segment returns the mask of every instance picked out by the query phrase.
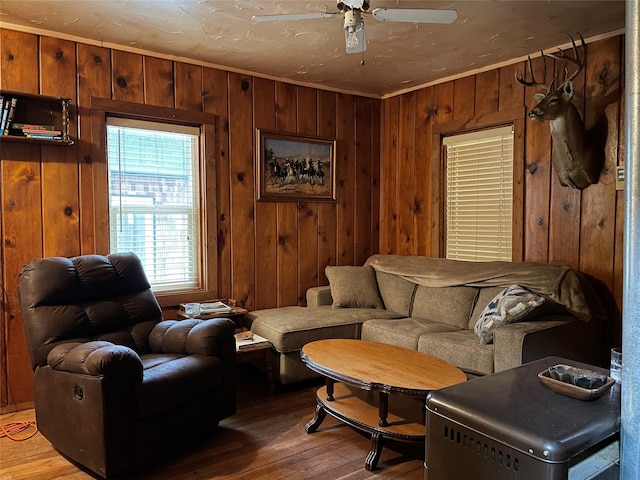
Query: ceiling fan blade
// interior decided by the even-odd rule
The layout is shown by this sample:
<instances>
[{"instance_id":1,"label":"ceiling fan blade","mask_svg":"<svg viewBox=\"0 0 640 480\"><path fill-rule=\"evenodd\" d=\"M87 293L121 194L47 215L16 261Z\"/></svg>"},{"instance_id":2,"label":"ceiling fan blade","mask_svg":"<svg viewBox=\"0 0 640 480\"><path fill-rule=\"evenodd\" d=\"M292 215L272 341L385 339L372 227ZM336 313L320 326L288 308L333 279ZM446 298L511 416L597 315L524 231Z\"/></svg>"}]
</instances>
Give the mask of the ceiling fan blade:
<instances>
[{"instance_id":1,"label":"ceiling fan blade","mask_svg":"<svg viewBox=\"0 0 640 480\"><path fill-rule=\"evenodd\" d=\"M373 18L380 21L390 21L416 23L432 23L449 24L457 19L457 12L453 10L415 9L403 9L377 8L372 11Z\"/></svg>"},{"instance_id":2,"label":"ceiling fan blade","mask_svg":"<svg viewBox=\"0 0 640 480\"><path fill-rule=\"evenodd\" d=\"M278 21L300 20L315 19L329 18L334 16L334 13L302 13L300 14L292 14L270 15L262 15L252 16L252 20L257 22Z\"/></svg>"}]
</instances>

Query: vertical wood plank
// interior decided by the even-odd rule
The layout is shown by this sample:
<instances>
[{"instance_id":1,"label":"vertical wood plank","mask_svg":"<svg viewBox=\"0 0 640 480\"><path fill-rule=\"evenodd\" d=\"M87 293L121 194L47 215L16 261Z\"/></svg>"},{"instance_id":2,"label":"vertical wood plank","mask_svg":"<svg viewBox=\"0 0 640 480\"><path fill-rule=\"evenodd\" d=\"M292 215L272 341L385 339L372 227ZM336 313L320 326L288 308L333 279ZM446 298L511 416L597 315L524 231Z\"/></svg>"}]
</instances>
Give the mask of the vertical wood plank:
<instances>
[{"instance_id":1,"label":"vertical wood plank","mask_svg":"<svg viewBox=\"0 0 640 480\"><path fill-rule=\"evenodd\" d=\"M3 266L2 271L3 300L0 312L0 405L20 404L32 400L32 376L16 288L18 275L23 265L29 261L42 256L42 230L41 223L40 150L38 146L7 143L0 144L0 197L1 203L0 231L2 235L0 262ZM20 91L28 93L38 93L38 36L6 30L0 30L0 85L2 89Z\"/></svg>"},{"instance_id":2,"label":"vertical wood plank","mask_svg":"<svg viewBox=\"0 0 640 480\"><path fill-rule=\"evenodd\" d=\"M321 202L318 206L318 285L328 285L328 279L326 278L325 269L327 265L336 265L338 228L337 223L337 207L336 203ZM337 133L336 126L337 94L331 92L320 90L318 94L318 135L329 138L336 138Z\"/></svg>"},{"instance_id":3,"label":"vertical wood plank","mask_svg":"<svg viewBox=\"0 0 640 480\"><path fill-rule=\"evenodd\" d=\"M360 97L355 99L356 119L355 137L356 143L355 156L356 167L355 232L355 250L354 263L361 266L372 253L371 239L372 231L372 205L375 201L372 197L372 169L374 164L373 155L373 128L372 118L374 100Z\"/></svg>"},{"instance_id":4,"label":"vertical wood plank","mask_svg":"<svg viewBox=\"0 0 640 480\"><path fill-rule=\"evenodd\" d=\"M416 100L416 112L415 153L416 157L414 166L416 183L415 194L415 254L425 256L433 256L431 249L432 225L431 221L433 213L430 193L435 180L431 176L432 130L435 110L433 86L418 90Z\"/></svg>"},{"instance_id":5,"label":"vertical wood plank","mask_svg":"<svg viewBox=\"0 0 640 480\"><path fill-rule=\"evenodd\" d=\"M43 252L44 256L74 256L80 254L79 203L78 184L79 186L77 146L66 147L42 146L42 164L41 168L42 182ZM40 43L40 72L46 72L41 79L41 94L54 95L70 98L75 102L76 96L76 60L75 43L68 41L43 36ZM70 122L70 132L73 137L77 136L77 119L73 115Z\"/></svg>"},{"instance_id":6,"label":"vertical wood plank","mask_svg":"<svg viewBox=\"0 0 640 480\"><path fill-rule=\"evenodd\" d=\"M621 314L623 298L623 286L624 252L625 202L624 204L625 194L624 190L616 191L616 220L615 233L614 256L613 286L612 291L617 309L615 313L617 322L614 325L610 334L610 339L611 346L618 346L622 344L622 323ZM625 96L621 94L619 116L617 125L612 127L617 129L618 133L618 166L625 166L626 150L626 131L624 127L625 111ZM625 70L625 65L624 46L622 41L619 55L621 67L620 86L622 92L625 88L625 76L622 74Z\"/></svg>"},{"instance_id":7,"label":"vertical wood plank","mask_svg":"<svg viewBox=\"0 0 640 480\"><path fill-rule=\"evenodd\" d=\"M143 84L143 76L142 55L115 50L112 50L112 85L113 99L132 102L144 103Z\"/></svg>"},{"instance_id":8,"label":"vertical wood plank","mask_svg":"<svg viewBox=\"0 0 640 480\"><path fill-rule=\"evenodd\" d=\"M453 116L454 120L464 120L473 118L475 110L475 76L467 76L454 81L454 89Z\"/></svg>"},{"instance_id":9,"label":"vertical wood plank","mask_svg":"<svg viewBox=\"0 0 640 480\"><path fill-rule=\"evenodd\" d=\"M144 104L164 106L172 108L175 107L173 62L169 60L148 56L143 56L143 63L144 99Z\"/></svg>"},{"instance_id":10,"label":"vertical wood plank","mask_svg":"<svg viewBox=\"0 0 640 480\"><path fill-rule=\"evenodd\" d=\"M39 159L39 148L35 146L6 143L2 145L2 160L0 164L2 179L2 244L4 265L3 278L5 303L3 335L6 347L6 356L3 360L4 367L3 380L3 401L7 404L20 404L32 400L32 379L33 373L30 367L29 357L16 288L18 275L23 265L32 260L42 257L42 225L39 216L33 214L41 210L41 177ZM32 70L36 72L36 64Z\"/></svg>"},{"instance_id":11,"label":"vertical wood plank","mask_svg":"<svg viewBox=\"0 0 640 480\"><path fill-rule=\"evenodd\" d=\"M298 270L297 265L298 261L297 210L297 204L292 202L279 202L277 206L277 246L278 306L298 305ZM297 86L280 82L276 82L276 130L287 132L295 132L297 128Z\"/></svg>"},{"instance_id":12,"label":"vertical wood plank","mask_svg":"<svg viewBox=\"0 0 640 480\"><path fill-rule=\"evenodd\" d=\"M318 202L300 202L298 206L298 237L297 241L298 249L297 255L298 259L298 270L297 305L306 305L306 289L318 285ZM317 96L315 90L307 87L297 87L297 132L313 136L317 134Z\"/></svg>"},{"instance_id":13,"label":"vertical wood plank","mask_svg":"<svg viewBox=\"0 0 640 480\"><path fill-rule=\"evenodd\" d=\"M548 124L526 119L525 124L525 178L524 215L525 219L524 230L524 261L546 262L548 258L549 242L549 214L551 181L551 138ZM535 58L532 62L536 78L549 83L553 77L553 68L549 68L546 79L542 79L543 62L541 58ZM525 94L527 110L528 113L537 103L533 96L535 92L530 87ZM525 64L524 62L519 65L518 71L524 74Z\"/></svg>"},{"instance_id":14,"label":"vertical wood plank","mask_svg":"<svg viewBox=\"0 0 640 480\"><path fill-rule=\"evenodd\" d=\"M346 94L339 94L337 108L337 130L338 134L336 176L337 216L339 233L337 246L338 250L337 263L341 265L354 265L354 230L355 226L354 209L355 194L354 190L355 180L355 147L354 96Z\"/></svg>"},{"instance_id":15,"label":"vertical wood plank","mask_svg":"<svg viewBox=\"0 0 640 480\"><path fill-rule=\"evenodd\" d=\"M256 202L255 208L256 212L255 218L256 230L256 308L274 308L278 305L277 260L277 206L275 202ZM275 111L275 81L266 79L254 78L254 123L256 128L274 130L276 118ZM255 148L259 148L257 142Z\"/></svg>"},{"instance_id":16,"label":"vertical wood plank","mask_svg":"<svg viewBox=\"0 0 640 480\"><path fill-rule=\"evenodd\" d=\"M585 90L586 107L585 112L585 122L587 126L594 125L601 119L607 126L603 133L604 139L605 165L598 183L587 187L582 193L582 221L580 225L580 270L592 275L602 281L609 289L613 287L616 200L615 177L618 149L619 97L621 77L620 64L620 37L612 37L589 46L585 72L586 81Z\"/></svg>"},{"instance_id":17,"label":"vertical wood plank","mask_svg":"<svg viewBox=\"0 0 640 480\"><path fill-rule=\"evenodd\" d=\"M381 147L382 132L381 125L382 121L381 112L382 100L374 100L372 108L372 129L371 133L372 139L372 179L371 200L372 204L371 209L372 228L371 251L372 254L380 252L380 204L381 200L380 193L380 175Z\"/></svg>"},{"instance_id":18,"label":"vertical wood plank","mask_svg":"<svg viewBox=\"0 0 640 480\"><path fill-rule=\"evenodd\" d=\"M254 132L252 121L252 78L238 73L228 73L229 115L229 153L231 160L230 175L232 215L231 226L232 269L231 273L232 297L249 310L254 309L255 295L255 249L254 208L253 142Z\"/></svg>"},{"instance_id":19,"label":"vertical wood plank","mask_svg":"<svg viewBox=\"0 0 640 480\"><path fill-rule=\"evenodd\" d=\"M77 67L78 89L77 97L78 111L78 134L82 141L77 142L79 169L79 205L80 227L80 254L96 253L96 241L95 232L96 218L94 180L96 166L101 164L103 169L105 159L93 157L91 147L93 143L91 123L91 96L109 98L111 94L111 88L110 51L105 48L81 44L77 44Z\"/></svg>"},{"instance_id":20,"label":"vertical wood plank","mask_svg":"<svg viewBox=\"0 0 640 480\"><path fill-rule=\"evenodd\" d=\"M203 68L203 110L207 113L212 113L216 115L218 121L216 127L216 143L217 151L215 155L216 163L216 179L217 227L216 238L218 259L218 289L217 296L221 298L231 298L232 291L231 284L231 261L230 228L231 209L230 200L230 168L228 114L228 95L227 72L217 69Z\"/></svg>"},{"instance_id":21,"label":"vertical wood plank","mask_svg":"<svg viewBox=\"0 0 640 480\"><path fill-rule=\"evenodd\" d=\"M548 262L559 263L578 269L580 260L580 222L582 197L581 192L571 188L562 186L558 179L557 171L553 167L551 181L550 218L548 243L549 247L549 253ZM585 76L583 71L574 81L574 97L573 102L582 113L584 110L584 100ZM556 75L565 70L565 66L570 69L574 66L561 61L555 61L555 67ZM551 144L554 150L556 145ZM545 125L549 126L547 121Z\"/></svg>"},{"instance_id":22,"label":"vertical wood plank","mask_svg":"<svg viewBox=\"0 0 640 480\"><path fill-rule=\"evenodd\" d=\"M415 126L416 104L416 91L401 95L399 116L402 127L399 132L399 160L397 166L397 176L398 188L397 192L398 204L398 225L397 254L404 255L414 254L414 246L415 178L414 164L415 150Z\"/></svg>"},{"instance_id":23,"label":"vertical wood plank","mask_svg":"<svg viewBox=\"0 0 640 480\"><path fill-rule=\"evenodd\" d=\"M440 145L432 144L431 177L432 181L431 196L432 209L431 228L431 255L437 257L445 256L445 229L443 197L444 193L443 177L444 167L442 158L440 156ZM452 109L453 101L453 82L447 82L445 83L436 85L434 93L435 97L435 123L444 123L452 121L453 117Z\"/></svg>"},{"instance_id":24,"label":"vertical wood plank","mask_svg":"<svg viewBox=\"0 0 640 480\"><path fill-rule=\"evenodd\" d=\"M176 108L195 111L202 111L202 67L181 62L174 62L175 84L175 96Z\"/></svg>"},{"instance_id":25,"label":"vertical wood plank","mask_svg":"<svg viewBox=\"0 0 640 480\"><path fill-rule=\"evenodd\" d=\"M35 94L39 93L38 73L34 69L38 56L38 38L36 35L14 31L1 29L0 32L0 50L1 54L0 63L0 86L3 90L16 91Z\"/></svg>"},{"instance_id":26,"label":"vertical wood plank","mask_svg":"<svg viewBox=\"0 0 640 480\"><path fill-rule=\"evenodd\" d=\"M399 96L384 100L384 151L381 161L381 203L380 226L381 231L380 242L380 253L385 254L395 253L397 245L397 193L396 167L398 163L398 140L400 124L399 116L400 104Z\"/></svg>"},{"instance_id":27,"label":"vertical wood plank","mask_svg":"<svg viewBox=\"0 0 640 480\"><path fill-rule=\"evenodd\" d=\"M475 106L474 111L477 116L498 111L499 97L499 71L495 69L476 74L474 102Z\"/></svg>"},{"instance_id":28,"label":"vertical wood plank","mask_svg":"<svg viewBox=\"0 0 640 480\"><path fill-rule=\"evenodd\" d=\"M519 68L519 64L513 64L499 68L499 110L505 110L519 107L523 104L524 92L524 86L519 83L515 80L515 75Z\"/></svg>"}]
</instances>

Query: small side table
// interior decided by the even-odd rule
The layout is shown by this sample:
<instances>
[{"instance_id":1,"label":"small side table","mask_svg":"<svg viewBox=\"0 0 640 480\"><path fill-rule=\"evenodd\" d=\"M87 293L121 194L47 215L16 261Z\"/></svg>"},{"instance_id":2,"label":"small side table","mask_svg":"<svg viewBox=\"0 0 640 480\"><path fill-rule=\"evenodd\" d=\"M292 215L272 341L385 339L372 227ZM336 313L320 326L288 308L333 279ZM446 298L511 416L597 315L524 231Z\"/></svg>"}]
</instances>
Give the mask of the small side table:
<instances>
[{"instance_id":1,"label":"small side table","mask_svg":"<svg viewBox=\"0 0 640 480\"><path fill-rule=\"evenodd\" d=\"M255 345L245 344L240 348L239 342L236 340L236 362L240 364L244 363L248 363L256 360L264 362L270 391L275 393L275 387L272 358L272 344L264 338L253 334Z\"/></svg>"},{"instance_id":2,"label":"small side table","mask_svg":"<svg viewBox=\"0 0 640 480\"><path fill-rule=\"evenodd\" d=\"M191 317L193 318L205 320L215 318L228 318L234 321L236 325L236 330L239 331L244 328L243 321L244 316L248 313L248 310L242 307L234 306L231 312L224 313L202 314L196 317ZM185 319L190 318L185 313L184 308L184 304L180 304L176 314L178 319ZM227 304L229 300L220 300ZM206 303L212 302L215 300L206 301Z\"/></svg>"}]
</instances>

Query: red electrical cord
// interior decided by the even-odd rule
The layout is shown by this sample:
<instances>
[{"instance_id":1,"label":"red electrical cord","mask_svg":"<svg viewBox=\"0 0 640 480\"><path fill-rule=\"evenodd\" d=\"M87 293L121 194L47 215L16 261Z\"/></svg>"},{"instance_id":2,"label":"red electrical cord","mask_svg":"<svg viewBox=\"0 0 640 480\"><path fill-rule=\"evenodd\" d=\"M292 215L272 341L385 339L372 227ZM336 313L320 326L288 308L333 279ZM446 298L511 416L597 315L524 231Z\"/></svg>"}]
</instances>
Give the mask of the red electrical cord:
<instances>
[{"instance_id":1,"label":"red electrical cord","mask_svg":"<svg viewBox=\"0 0 640 480\"><path fill-rule=\"evenodd\" d=\"M21 441L26 440L34 436L37 432L37 426L35 421L21 421L19 422L12 422L4 424L0 424L0 438L7 437L15 441ZM16 436L31 428L34 430L25 436L19 437Z\"/></svg>"}]
</instances>

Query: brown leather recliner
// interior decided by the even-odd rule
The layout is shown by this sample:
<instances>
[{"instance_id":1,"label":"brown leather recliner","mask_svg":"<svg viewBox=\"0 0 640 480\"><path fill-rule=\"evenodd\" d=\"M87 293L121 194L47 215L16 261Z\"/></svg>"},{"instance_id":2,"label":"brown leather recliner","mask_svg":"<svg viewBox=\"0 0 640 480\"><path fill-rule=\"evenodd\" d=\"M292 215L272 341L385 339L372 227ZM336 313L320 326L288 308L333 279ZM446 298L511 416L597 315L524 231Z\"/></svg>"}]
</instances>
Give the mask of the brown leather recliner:
<instances>
[{"instance_id":1,"label":"brown leather recliner","mask_svg":"<svg viewBox=\"0 0 640 480\"><path fill-rule=\"evenodd\" d=\"M135 470L198 435L216 427L219 421L235 413L236 404L234 375L235 365L234 323L230 319L163 321L161 310L149 284L140 261L133 253L104 256L92 255L70 258L55 257L36 260L23 267L18 288L24 324L34 375L34 401L38 428L60 453L105 478Z\"/></svg>"}]
</instances>

